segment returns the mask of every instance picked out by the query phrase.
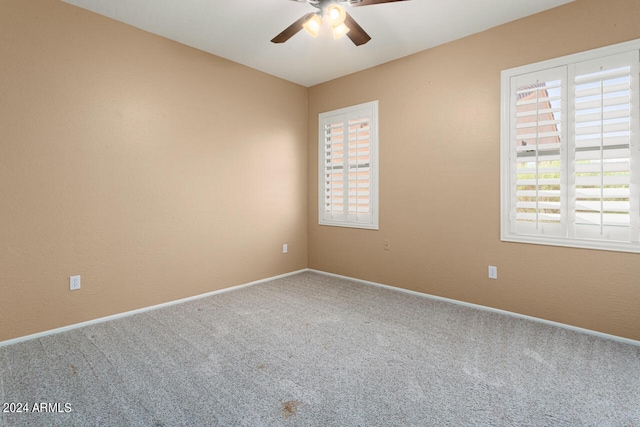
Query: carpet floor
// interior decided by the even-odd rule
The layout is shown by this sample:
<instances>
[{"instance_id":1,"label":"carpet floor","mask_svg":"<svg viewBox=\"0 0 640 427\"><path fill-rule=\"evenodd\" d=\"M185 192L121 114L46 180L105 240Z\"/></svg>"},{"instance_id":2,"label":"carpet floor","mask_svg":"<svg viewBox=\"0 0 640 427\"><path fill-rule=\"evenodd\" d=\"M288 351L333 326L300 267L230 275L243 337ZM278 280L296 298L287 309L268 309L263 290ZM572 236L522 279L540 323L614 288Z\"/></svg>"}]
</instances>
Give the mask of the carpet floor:
<instances>
[{"instance_id":1,"label":"carpet floor","mask_svg":"<svg viewBox=\"0 0 640 427\"><path fill-rule=\"evenodd\" d=\"M544 324L309 272L7 346L0 347L0 426L459 426L640 426L640 347Z\"/></svg>"}]
</instances>

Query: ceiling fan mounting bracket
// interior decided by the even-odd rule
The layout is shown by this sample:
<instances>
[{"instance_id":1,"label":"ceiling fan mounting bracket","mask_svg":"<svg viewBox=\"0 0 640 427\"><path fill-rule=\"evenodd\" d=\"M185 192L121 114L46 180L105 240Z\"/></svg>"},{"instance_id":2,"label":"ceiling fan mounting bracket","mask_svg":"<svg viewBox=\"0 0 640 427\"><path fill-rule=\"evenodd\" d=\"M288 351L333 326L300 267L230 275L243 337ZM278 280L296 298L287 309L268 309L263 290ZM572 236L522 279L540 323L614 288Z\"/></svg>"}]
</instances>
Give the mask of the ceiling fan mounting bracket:
<instances>
[{"instance_id":1,"label":"ceiling fan mounting bracket","mask_svg":"<svg viewBox=\"0 0 640 427\"><path fill-rule=\"evenodd\" d=\"M317 8L321 10L325 10L329 5L334 4L343 4L352 5L361 2L363 0L294 0L301 2L310 4L312 6Z\"/></svg>"}]
</instances>

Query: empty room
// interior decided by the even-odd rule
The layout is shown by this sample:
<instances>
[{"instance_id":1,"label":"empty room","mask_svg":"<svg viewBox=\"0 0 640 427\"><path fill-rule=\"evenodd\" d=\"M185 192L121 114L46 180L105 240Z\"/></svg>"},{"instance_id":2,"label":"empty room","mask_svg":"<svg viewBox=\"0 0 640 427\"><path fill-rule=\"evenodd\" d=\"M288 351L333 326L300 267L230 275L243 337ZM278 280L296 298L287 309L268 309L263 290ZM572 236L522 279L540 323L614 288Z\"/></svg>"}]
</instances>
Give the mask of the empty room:
<instances>
[{"instance_id":1,"label":"empty room","mask_svg":"<svg viewBox=\"0 0 640 427\"><path fill-rule=\"evenodd\" d=\"M462 426L640 426L640 0L333 0L164 0L0 0L0 426Z\"/></svg>"}]
</instances>

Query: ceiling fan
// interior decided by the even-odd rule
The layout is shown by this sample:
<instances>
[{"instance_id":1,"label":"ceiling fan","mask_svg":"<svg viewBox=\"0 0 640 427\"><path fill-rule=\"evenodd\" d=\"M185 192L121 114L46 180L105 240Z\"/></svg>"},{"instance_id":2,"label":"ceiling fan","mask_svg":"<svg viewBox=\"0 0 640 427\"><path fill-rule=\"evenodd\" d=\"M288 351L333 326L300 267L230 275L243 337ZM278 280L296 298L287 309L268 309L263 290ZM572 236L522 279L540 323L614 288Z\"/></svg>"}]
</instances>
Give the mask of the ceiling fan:
<instances>
[{"instance_id":1,"label":"ceiling fan","mask_svg":"<svg viewBox=\"0 0 640 427\"><path fill-rule=\"evenodd\" d=\"M343 5L349 5L353 7L365 6L398 1L409 1L407 0L292 0L295 1L308 3L319 10L318 11L306 14L292 24L271 40L274 43L282 43L287 41L294 35L304 28L310 34L314 37L318 36L323 17L325 15L332 27L333 34L336 39L344 35L350 38L353 43L357 46L367 43L371 38L364 30L344 9Z\"/></svg>"}]
</instances>

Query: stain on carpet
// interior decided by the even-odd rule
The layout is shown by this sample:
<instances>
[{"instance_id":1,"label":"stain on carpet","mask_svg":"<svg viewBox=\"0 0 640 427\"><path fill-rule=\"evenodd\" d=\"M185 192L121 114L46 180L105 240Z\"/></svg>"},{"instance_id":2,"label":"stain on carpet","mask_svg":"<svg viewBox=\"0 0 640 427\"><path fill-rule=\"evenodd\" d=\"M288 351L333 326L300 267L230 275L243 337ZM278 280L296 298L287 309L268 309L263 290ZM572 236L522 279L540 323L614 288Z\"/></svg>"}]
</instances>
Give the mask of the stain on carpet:
<instances>
[{"instance_id":1,"label":"stain on carpet","mask_svg":"<svg viewBox=\"0 0 640 427\"><path fill-rule=\"evenodd\" d=\"M300 402L295 400L289 400L291 401L287 401L283 402L281 412L282 416L286 419L287 419L292 416L296 415L298 406L300 405Z\"/></svg>"}]
</instances>

